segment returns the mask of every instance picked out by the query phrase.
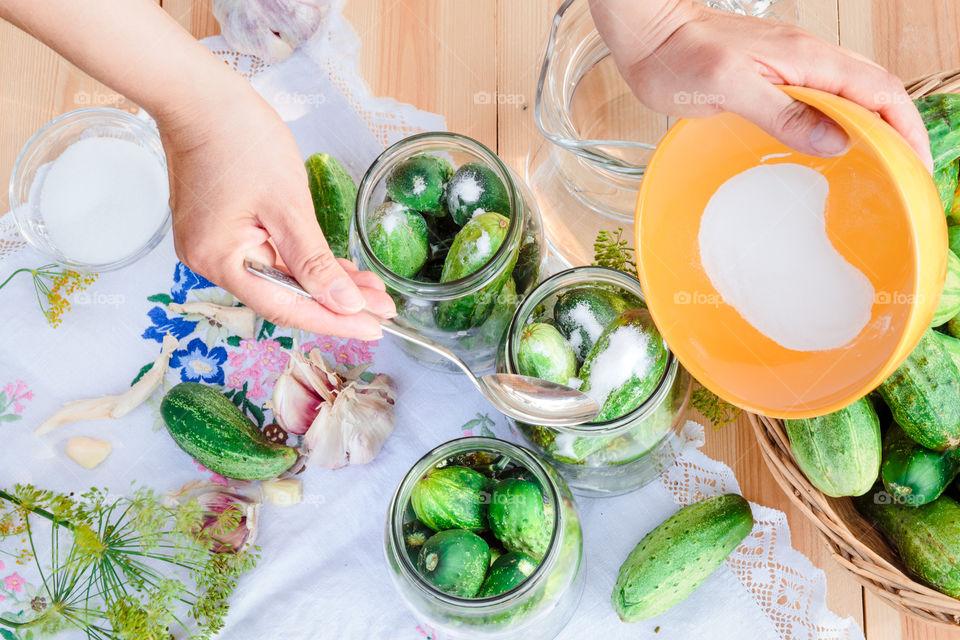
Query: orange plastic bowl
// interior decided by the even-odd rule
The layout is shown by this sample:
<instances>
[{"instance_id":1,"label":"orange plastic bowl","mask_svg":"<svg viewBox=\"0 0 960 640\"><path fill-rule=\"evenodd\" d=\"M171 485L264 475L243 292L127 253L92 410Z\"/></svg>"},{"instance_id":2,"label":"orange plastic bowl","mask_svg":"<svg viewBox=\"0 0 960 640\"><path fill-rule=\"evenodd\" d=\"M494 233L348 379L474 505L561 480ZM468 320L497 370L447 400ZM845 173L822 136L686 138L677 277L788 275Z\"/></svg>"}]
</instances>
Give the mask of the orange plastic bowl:
<instances>
[{"instance_id":1,"label":"orange plastic bowl","mask_svg":"<svg viewBox=\"0 0 960 640\"><path fill-rule=\"evenodd\" d=\"M732 114L678 121L661 141L650 162L639 193L636 215L636 240L639 276L652 316L672 351L698 381L725 400L751 411L779 418L813 417L837 410L865 395L887 378L914 348L931 321L945 279L947 237L945 217L933 181L914 152L896 131L867 109L834 95L800 87L783 87L791 96L811 104L840 124L851 138L851 149L839 158L827 159L795 153L746 120ZM841 348L821 351L795 351L781 346L757 330L720 298L700 263L698 237L701 216L710 197L728 179L766 159L767 163L790 162L813 167L829 180L830 189L825 211L827 232L835 249L870 279L876 291L871 320L853 341Z\"/></svg>"}]
</instances>

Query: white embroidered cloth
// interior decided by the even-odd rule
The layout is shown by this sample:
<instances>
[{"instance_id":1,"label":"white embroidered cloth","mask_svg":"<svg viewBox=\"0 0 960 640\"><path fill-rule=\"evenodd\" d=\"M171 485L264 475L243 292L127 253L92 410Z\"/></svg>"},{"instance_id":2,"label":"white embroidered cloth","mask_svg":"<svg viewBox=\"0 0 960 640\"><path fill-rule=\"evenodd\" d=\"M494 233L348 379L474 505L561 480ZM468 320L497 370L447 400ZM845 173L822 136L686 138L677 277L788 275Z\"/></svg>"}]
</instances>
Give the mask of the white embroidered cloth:
<instances>
[{"instance_id":1,"label":"white embroidered cloth","mask_svg":"<svg viewBox=\"0 0 960 640\"><path fill-rule=\"evenodd\" d=\"M159 336L169 331L181 339L177 362L166 376L166 389L184 379L202 380L245 395L255 412L269 397L269 388L286 357L280 349L296 337L303 348L319 347L326 356L352 366L373 359L372 369L393 376L399 387L397 428L378 458L370 465L331 472L312 468L303 473L304 503L287 509L266 505L261 515L260 565L243 579L233 601L224 638L434 639L434 630L420 626L395 593L383 554L384 519L391 493L409 467L428 450L449 439L478 433L516 440L505 419L491 410L463 378L427 371L411 361L389 340L376 345L259 327L258 339L241 341L224 329L166 311L169 301L210 300L231 304L231 297L177 263L169 237L146 258L122 271L102 275L90 288L78 294L61 327L52 330L41 317L27 274L21 274L0 293L0 452L0 486L22 481L65 492L99 486L126 493L134 482L165 491L209 474L180 451L157 422L157 398L121 420L70 424L41 439L32 430L64 401L123 391L141 366L157 356ZM824 574L793 548L783 513L753 504L757 524L752 534L691 598L657 619L630 625L619 622L609 603L618 565L644 534L682 505L706 496L739 490L731 469L699 452L704 429L688 422L681 458L666 474L645 489L615 499L578 499L584 530L585 593L574 618L559 638L756 639L852 639L864 637L852 619L840 619L826 608ZM384 146L416 131L444 129L443 118L388 99L373 98L356 70L358 39L334 2L321 32L291 58L273 66L228 50L220 37L206 40L208 46L247 77L289 123L304 156L320 150L336 156L357 179ZM0 612L27 611L38 585L35 573L0 561ZM19 239L10 215L0 218L0 278L20 267L36 267L47 261ZM63 456L65 440L78 434L110 440L115 450L103 465L88 472ZM4 630L0 638L23 637Z\"/></svg>"}]
</instances>

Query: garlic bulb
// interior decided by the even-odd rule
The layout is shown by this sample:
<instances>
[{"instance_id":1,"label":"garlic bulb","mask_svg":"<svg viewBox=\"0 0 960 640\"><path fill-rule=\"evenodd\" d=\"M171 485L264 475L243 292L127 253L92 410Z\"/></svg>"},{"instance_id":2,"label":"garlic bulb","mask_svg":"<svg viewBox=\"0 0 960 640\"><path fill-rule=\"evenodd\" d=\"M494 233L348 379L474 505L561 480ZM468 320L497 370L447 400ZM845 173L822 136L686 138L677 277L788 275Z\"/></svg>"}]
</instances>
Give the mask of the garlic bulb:
<instances>
[{"instance_id":1,"label":"garlic bulb","mask_svg":"<svg viewBox=\"0 0 960 640\"><path fill-rule=\"evenodd\" d=\"M319 27L327 10L326 3L316 0L214 0L212 10L221 27L222 35L230 46L241 53L257 56L266 62L276 62L284 60L313 35Z\"/></svg>"},{"instance_id":2,"label":"garlic bulb","mask_svg":"<svg viewBox=\"0 0 960 640\"><path fill-rule=\"evenodd\" d=\"M390 377L380 374L368 383L357 381L351 382L339 392L333 403L326 403L321 406L317 416L304 437L306 464L335 469L351 464L364 464L372 460L379 452L383 443L393 431L395 418L395 387Z\"/></svg>"},{"instance_id":3,"label":"garlic bulb","mask_svg":"<svg viewBox=\"0 0 960 640\"><path fill-rule=\"evenodd\" d=\"M168 506L173 507L195 502L199 512L198 520L193 528L193 535L215 553L223 553L243 551L254 543L257 533L259 512L262 502L260 491L257 485L231 482L227 486L199 481L193 481L186 484L177 492L169 493L165 501Z\"/></svg>"},{"instance_id":4,"label":"garlic bulb","mask_svg":"<svg viewBox=\"0 0 960 640\"><path fill-rule=\"evenodd\" d=\"M297 435L305 434L315 419L322 405L333 401L335 397L335 390L342 386L342 379L327 366L318 350L314 349L306 358L295 348L290 353L290 358L286 367L275 383L271 400L271 407L278 424L288 432Z\"/></svg>"}]
</instances>

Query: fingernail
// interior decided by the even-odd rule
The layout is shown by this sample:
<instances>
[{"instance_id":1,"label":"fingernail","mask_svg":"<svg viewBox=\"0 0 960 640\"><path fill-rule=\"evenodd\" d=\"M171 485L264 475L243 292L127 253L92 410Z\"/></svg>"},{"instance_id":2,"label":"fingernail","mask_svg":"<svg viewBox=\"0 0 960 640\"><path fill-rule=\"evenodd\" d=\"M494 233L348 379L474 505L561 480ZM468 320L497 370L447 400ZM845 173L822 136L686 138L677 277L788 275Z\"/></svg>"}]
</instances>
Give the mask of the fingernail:
<instances>
[{"instance_id":1,"label":"fingernail","mask_svg":"<svg viewBox=\"0 0 960 640\"><path fill-rule=\"evenodd\" d=\"M363 309L365 305L365 300L359 290L350 279L345 277L334 281L330 287L329 294L333 301L346 313L356 313Z\"/></svg>"},{"instance_id":2,"label":"fingernail","mask_svg":"<svg viewBox=\"0 0 960 640\"><path fill-rule=\"evenodd\" d=\"M812 131L809 138L809 142L812 148L819 154L830 156L839 155L846 151L849 143L849 139L843 130L833 122L828 120L822 120Z\"/></svg>"}]
</instances>

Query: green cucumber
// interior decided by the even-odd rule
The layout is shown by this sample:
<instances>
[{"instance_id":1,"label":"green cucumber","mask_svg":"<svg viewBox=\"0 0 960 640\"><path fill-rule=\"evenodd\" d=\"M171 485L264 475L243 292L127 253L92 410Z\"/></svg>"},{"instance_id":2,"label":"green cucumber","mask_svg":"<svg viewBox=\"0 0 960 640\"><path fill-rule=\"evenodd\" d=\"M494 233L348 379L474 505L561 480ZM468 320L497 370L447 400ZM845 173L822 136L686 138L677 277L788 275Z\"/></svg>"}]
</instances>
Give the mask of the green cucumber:
<instances>
[{"instance_id":1,"label":"green cucumber","mask_svg":"<svg viewBox=\"0 0 960 640\"><path fill-rule=\"evenodd\" d=\"M427 225L421 214L401 204L394 202L386 202L375 209L368 222L367 240L373 253L390 271L404 278L411 278L416 275L427 260L428 252Z\"/></svg>"},{"instance_id":2,"label":"green cucumber","mask_svg":"<svg viewBox=\"0 0 960 640\"><path fill-rule=\"evenodd\" d=\"M630 553L620 568L611 599L614 608L621 620L628 622L641 621L663 613L688 597L713 573L752 530L753 519L749 503L738 494L718 495L686 506L648 533Z\"/></svg>"},{"instance_id":3,"label":"green cucumber","mask_svg":"<svg viewBox=\"0 0 960 640\"><path fill-rule=\"evenodd\" d=\"M480 269L492 259L507 236L510 220L497 213L483 213L471 219L456 235L444 261L441 282L446 283L464 278ZM461 331L483 324L491 313L499 294L512 272L517 256L515 249L509 262L496 278L476 292L456 299L439 302L436 307L436 323L439 328L449 331Z\"/></svg>"},{"instance_id":4,"label":"green cucumber","mask_svg":"<svg viewBox=\"0 0 960 640\"><path fill-rule=\"evenodd\" d=\"M172 388L161 401L160 412L170 434L178 446L209 470L225 477L243 480L262 480L275 478L290 468L297 460L297 450L287 446L270 442L240 410L226 397L211 387L196 382L181 382Z\"/></svg>"},{"instance_id":5,"label":"green cucumber","mask_svg":"<svg viewBox=\"0 0 960 640\"><path fill-rule=\"evenodd\" d=\"M507 478L496 483L490 496L489 515L489 524L491 531L501 542L506 550L523 552L538 560L542 558L548 547L553 531L552 513L548 520L548 510L545 509L541 489L537 483L515 478Z\"/></svg>"},{"instance_id":6,"label":"green cucumber","mask_svg":"<svg viewBox=\"0 0 960 640\"><path fill-rule=\"evenodd\" d=\"M881 477L884 487L896 501L913 506L919 506L931 502L940 496L954 479L960 469L960 455L954 450L935 452L924 448L908 437L898 425L894 424L889 429L884 439Z\"/></svg>"},{"instance_id":7,"label":"green cucumber","mask_svg":"<svg viewBox=\"0 0 960 640\"><path fill-rule=\"evenodd\" d=\"M960 256L960 224L951 224L948 228L949 249L958 256ZM960 203L960 197L955 200Z\"/></svg>"},{"instance_id":8,"label":"green cucumber","mask_svg":"<svg viewBox=\"0 0 960 640\"><path fill-rule=\"evenodd\" d=\"M904 565L913 576L934 589L954 598L960 598L960 503L945 495L925 505L914 507L894 502L880 487L854 500L855 506L865 518L879 528L897 550Z\"/></svg>"},{"instance_id":9,"label":"green cucumber","mask_svg":"<svg viewBox=\"0 0 960 640\"><path fill-rule=\"evenodd\" d=\"M879 419L870 399L864 397L841 410L816 418L784 420L784 425L790 444L791 450L799 468L815 487L828 496L835 497L860 495L868 491L874 484L881 462L881 433Z\"/></svg>"},{"instance_id":10,"label":"green cucumber","mask_svg":"<svg viewBox=\"0 0 960 640\"><path fill-rule=\"evenodd\" d=\"M584 286L566 290L558 296L553 309L554 319L560 331L566 336L581 362L585 358L604 330L616 317L636 304L632 304L624 297L610 290L594 286Z\"/></svg>"},{"instance_id":11,"label":"green cucumber","mask_svg":"<svg viewBox=\"0 0 960 640\"><path fill-rule=\"evenodd\" d=\"M521 552L510 552L501 556L492 563L486 578L476 597L480 598L496 596L515 588L524 582L536 569L538 562L528 555Z\"/></svg>"},{"instance_id":12,"label":"green cucumber","mask_svg":"<svg viewBox=\"0 0 960 640\"><path fill-rule=\"evenodd\" d=\"M418 519L435 531L457 528L480 531L487 527L487 505L491 481L483 474L470 468L458 466L448 466L428 471L414 486L411 493L411 504Z\"/></svg>"},{"instance_id":13,"label":"green cucumber","mask_svg":"<svg viewBox=\"0 0 960 640\"><path fill-rule=\"evenodd\" d=\"M422 576L440 590L451 595L468 598L474 597L482 585L489 565L489 547L481 537L470 531L462 529L450 529L436 533L425 542L418 558L417 567Z\"/></svg>"},{"instance_id":14,"label":"green cucumber","mask_svg":"<svg viewBox=\"0 0 960 640\"><path fill-rule=\"evenodd\" d=\"M947 326L949 335L937 332L936 337L944 347L959 370L960 370L960 339L950 331L951 327L956 327L956 325L951 325L949 322Z\"/></svg>"},{"instance_id":15,"label":"green cucumber","mask_svg":"<svg viewBox=\"0 0 960 640\"><path fill-rule=\"evenodd\" d=\"M387 195L391 200L418 211L434 214L443 212L443 203L444 185L453 173L453 166L446 160L437 156L426 154L420 154L411 157L397 164L392 168L385 181Z\"/></svg>"},{"instance_id":16,"label":"green cucumber","mask_svg":"<svg viewBox=\"0 0 960 640\"><path fill-rule=\"evenodd\" d=\"M538 378L565 385L577 375L577 362L576 355L564 336L554 326L544 323L532 323L523 328L517 348L517 365L519 374Z\"/></svg>"},{"instance_id":17,"label":"green cucumber","mask_svg":"<svg viewBox=\"0 0 960 640\"><path fill-rule=\"evenodd\" d=\"M357 194L357 186L351 177L336 159L326 154L318 153L309 157L305 162L308 178L308 183L314 206L316 218L334 255L340 258L348 258L349 254L348 248L351 220L354 212Z\"/></svg>"},{"instance_id":18,"label":"green cucumber","mask_svg":"<svg viewBox=\"0 0 960 640\"><path fill-rule=\"evenodd\" d=\"M958 163L955 161L942 167L934 172L933 179L936 187L946 216L950 218L953 211L956 190L958 185Z\"/></svg>"},{"instance_id":19,"label":"green cucumber","mask_svg":"<svg viewBox=\"0 0 960 640\"><path fill-rule=\"evenodd\" d=\"M945 281L935 313L930 326L937 327L947 322L960 313L960 259L952 250L948 250L948 267Z\"/></svg>"},{"instance_id":20,"label":"green cucumber","mask_svg":"<svg viewBox=\"0 0 960 640\"><path fill-rule=\"evenodd\" d=\"M427 540L436 532L418 520L412 520L404 524L402 528L405 550L412 563L416 565L421 549Z\"/></svg>"},{"instance_id":21,"label":"green cucumber","mask_svg":"<svg viewBox=\"0 0 960 640\"><path fill-rule=\"evenodd\" d=\"M934 171L938 171L954 162L960 155L960 95L950 94L934 94L919 98L914 101L921 115L928 133L934 164Z\"/></svg>"},{"instance_id":22,"label":"green cucumber","mask_svg":"<svg viewBox=\"0 0 960 640\"><path fill-rule=\"evenodd\" d=\"M911 438L921 445L929 449L940 451L960 445L960 371L934 330L928 328L917 346L895 372L878 387L895 420Z\"/></svg>"},{"instance_id":23,"label":"green cucumber","mask_svg":"<svg viewBox=\"0 0 960 640\"><path fill-rule=\"evenodd\" d=\"M602 408L595 421L602 422L618 418L637 408L652 395L664 374L668 353L665 343L646 309L629 309L616 317L603 331L583 362L578 376L583 382L581 390L601 404Z\"/></svg>"},{"instance_id":24,"label":"green cucumber","mask_svg":"<svg viewBox=\"0 0 960 640\"><path fill-rule=\"evenodd\" d=\"M470 162L460 166L446 184L446 208L455 222L463 227L475 214L486 212L495 212L506 216L510 216L510 202L506 188L494 171L481 162Z\"/></svg>"}]
</instances>

